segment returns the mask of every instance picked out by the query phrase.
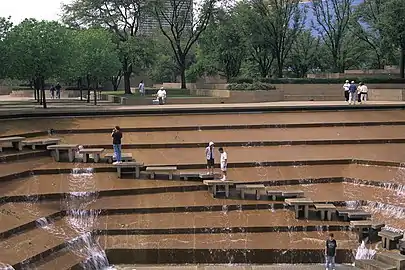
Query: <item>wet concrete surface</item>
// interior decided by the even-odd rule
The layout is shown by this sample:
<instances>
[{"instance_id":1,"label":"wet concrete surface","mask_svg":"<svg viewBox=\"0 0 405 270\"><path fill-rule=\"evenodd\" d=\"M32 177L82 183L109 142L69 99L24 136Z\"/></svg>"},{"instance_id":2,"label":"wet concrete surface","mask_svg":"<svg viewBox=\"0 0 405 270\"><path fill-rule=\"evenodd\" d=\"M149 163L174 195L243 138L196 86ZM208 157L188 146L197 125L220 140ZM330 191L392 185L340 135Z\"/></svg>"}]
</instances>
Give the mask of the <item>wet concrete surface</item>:
<instances>
[{"instance_id":1,"label":"wet concrete surface","mask_svg":"<svg viewBox=\"0 0 405 270\"><path fill-rule=\"evenodd\" d=\"M311 220L306 220L296 219L293 211L279 209L281 210L255 210L233 211L225 212L221 211L213 212L196 212L174 213L129 214L125 215L116 215L100 216L97 228L104 230L120 230L143 229L164 229L169 231L173 229L190 229L191 231L196 228L206 228L208 232L212 229L217 228L222 228L239 227L244 228L248 227L253 228L268 227L297 226L319 226L323 225L332 226L348 226L347 222L335 220L331 221Z\"/></svg>"},{"instance_id":2,"label":"wet concrete surface","mask_svg":"<svg viewBox=\"0 0 405 270\"><path fill-rule=\"evenodd\" d=\"M222 249L313 249L322 250L327 236L327 230L295 232L292 227L340 226L347 223L335 220L329 221L295 219L291 210L273 209L267 200L256 201L248 194L245 201L236 196L230 199L214 198L206 191L166 192L147 194L100 197L87 204L85 209L107 209L116 211L127 210L128 215L99 215L97 228L103 230L116 230L120 235L100 236L100 244L109 249ZM405 157L405 144L393 144L375 145L362 145L280 146L268 147L227 147L230 165L229 178L236 181L308 179L344 177L401 184L405 184L402 168L358 165L274 166L265 168L260 162L273 161L293 161L297 163L307 160L358 159L392 161L401 162ZM48 129L97 128L109 128L117 124L126 127L181 126L280 123L366 122L381 121L405 121L405 112L399 111L362 112L282 113L262 114L131 117L109 117L97 119L85 118L35 120L35 125L26 120L1 121L0 136ZM225 131L131 133L125 134L125 139L132 143L177 142L187 142L213 140L217 141L290 140L389 138L401 138L405 128L401 126L386 127L286 129L251 130ZM36 176L0 183L0 193L4 196L21 196L41 194L53 194L69 192L145 189L196 186L202 183L159 180L117 179L115 173L95 173L84 185L76 186L75 181L70 174ZM404 216L401 190L393 190L391 186L383 188L345 183L277 186L273 189L290 190L302 189L308 198L320 202L370 200L365 209L373 213L373 218L395 228L405 228ZM47 226L24 230L21 234L10 235L0 241L0 262L14 264L41 254L50 255L49 251L78 236L78 231L73 229L66 217ZM39 204L34 201L6 204L0 207L1 220L0 233L35 221L42 217L54 214L64 208L64 201L58 201L53 204ZM204 148L174 149L125 149L124 152L132 152L135 158L147 165L192 164L205 164ZM50 158L37 157L0 165L0 176L33 169L65 169L110 166L105 164L84 164L56 163ZM256 228L291 226L291 232L228 233L227 228L237 227ZM356 236L349 232L339 231L335 233L340 249L354 249L358 246ZM55 269L57 262L77 261L75 254L61 252L37 269ZM223 230L215 233L193 233L173 234L179 229L211 229L217 227ZM130 229L159 230L173 232L152 235L130 234ZM91 141L92 135L65 135L66 140ZM98 134L93 141L98 144L110 143L110 135ZM254 162L256 167L246 168L232 168L232 163ZM236 210L242 205L255 207L259 205L261 210ZM137 208L152 212L158 209L159 213L133 213ZM170 210L178 207L178 211L162 213L164 208ZM191 211L192 206L200 209Z\"/></svg>"},{"instance_id":3,"label":"wet concrete surface","mask_svg":"<svg viewBox=\"0 0 405 270\"><path fill-rule=\"evenodd\" d=\"M53 249L78 236L78 233L69 226L62 220L60 220L46 228L36 228L27 231L22 234L17 234L5 240L0 241L0 246L2 251L0 254L0 261L7 264L13 265L22 262L46 251L53 251Z\"/></svg>"},{"instance_id":4,"label":"wet concrete surface","mask_svg":"<svg viewBox=\"0 0 405 270\"><path fill-rule=\"evenodd\" d=\"M366 144L362 145L306 145L251 147L227 147L229 168L232 168L232 163L246 162L255 163L270 161L276 162L285 161L291 161L299 163L299 161L312 160L341 159L362 159L369 160L401 162L405 159L405 144L399 144L369 145ZM206 162L205 159L204 148L185 148L181 149L175 148L161 148L159 149L125 149L125 152L132 153L134 158L148 165L202 164Z\"/></svg>"},{"instance_id":5,"label":"wet concrete surface","mask_svg":"<svg viewBox=\"0 0 405 270\"><path fill-rule=\"evenodd\" d=\"M223 125L242 125L265 124L311 123L352 122L357 122L361 124L365 122L386 122L405 121L405 112L400 110L389 110L385 111L352 111L330 112L305 112L275 113L243 114L198 115L152 116L134 116L112 117L72 117L39 119L35 119L35 125L32 125L32 120L0 120L0 136L33 132L44 131L51 129L64 129L68 130L77 129L89 129L112 128L117 125L121 126L123 129L130 127L161 127L184 126Z\"/></svg>"},{"instance_id":6,"label":"wet concrete surface","mask_svg":"<svg viewBox=\"0 0 405 270\"><path fill-rule=\"evenodd\" d=\"M380 140L405 139L405 126L378 126L376 127L333 127L311 128L299 128L243 129L199 131L172 131L150 132L128 132L124 133L123 144L164 144L203 143L208 143L209 141L218 142L241 142L245 144L252 142L287 141L308 141L341 140ZM96 136L98 145L111 145L111 134L58 134L57 137L62 139L62 143L89 145L94 145Z\"/></svg>"},{"instance_id":7,"label":"wet concrete surface","mask_svg":"<svg viewBox=\"0 0 405 270\"><path fill-rule=\"evenodd\" d=\"M4 233L20 226L26 225L28 223L34 222L40 218L50 216L60 212L59 202L37 203L24 202L22 203L10 203L4 204L0 206L0 234Z\"/></svg>"},{"instance_id":8,"label":"wet concrete surface","mask_svg":"<svg viewBox=\"0 0 405 270\"><path fill-rule=\"evenodd\" d=\"M118 265L114 266L115 269L120 270L323 270L325 269L324 265L319 264L301 265L290 265L285 264L271 265L248 265L228 264L223 265L184 265L186 266L178 265L163 265L165 266L157 265ZM337 265L335 270L358 270L354 267L349 265Z\"/></svg>"},{"instance_id":9,"label":"wet concrete surface","mask_svg":"<svg viewBox=\"0 0 405 270\"><path fill-rule=\"evenodd\" d=\"M107 249L164 249L168 248L173 249L237 249L241 250L254 249L323 249L329 232L270 232L268 233L246 233L224 234L194 234L148 235L131 235L109 236L100 236L100 244ZM353 249L357 247L356 239L356 235L349 232L335 232L334 235L339 244L337 249Z\"/></svg>"},{"instance_id":10,"label":"wet concrete surface","mask_svg":"<svg viewBox=\"0 0 405 270\"><path fill-rule=\"evenodd\" d=\"M71 178L73 178L73 176L69 174L49 175L41 175L0 183L0 194L3 196L18 196L41 195L75 192L86 192L120 190L126 190L149 189L175 187L185 187L202 185L202 182L182 181L152 180L148 179L118 179L116 173L98 173L93 175L91 184L85 186L72 184Z\"/></svg>"}]
</instances>

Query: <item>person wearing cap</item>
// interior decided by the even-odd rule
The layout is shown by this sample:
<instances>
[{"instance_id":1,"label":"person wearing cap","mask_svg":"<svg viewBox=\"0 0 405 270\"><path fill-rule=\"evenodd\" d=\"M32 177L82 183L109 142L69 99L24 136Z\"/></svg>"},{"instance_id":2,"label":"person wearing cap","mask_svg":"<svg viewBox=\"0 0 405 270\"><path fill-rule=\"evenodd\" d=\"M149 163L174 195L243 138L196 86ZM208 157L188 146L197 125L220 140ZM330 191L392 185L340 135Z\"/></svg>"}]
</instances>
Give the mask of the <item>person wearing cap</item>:
<instances>
[{"instance_id":1,"label":"person wearing cap","mask_svg":"<svg viewBox=\"0 0 405 270\"><path fill-rule=\"evenodd\" d=\"M346 80L344 85L343 85L345 100L347 103L349 100L349 89L350 85L349 80Z\"/></svg>"},{"instance_id":2,"label":"person wearing cap","mask_svg":"<svg viewBox=\"0 0 405 270\"><path fill-rule=\"evenodd\" d=\"M214 143L212 142L210 142L208 146L205 150L205 154L207 162L207 175L213 175L214 173L215 158L214 155Z\"/></svg>"},{"instance_id":3,"label":"person wearing cap","mask_svg":"<svg viewBox=\"0 0 405 270\"><path fill-rule=\"evenodd\" d=\"M166 93L166 89L165 91L163 87L161 87L158 91L156 96L159 101L159 105L162 105L166 103L167 94Z\"/></svg>"},{"instance_id":4,"label":"person wearing cap","mask_svg":"<svg viewBox=\"0 0 405 270\"><path fill-rule=\"evenodd\" d=\"M361 81L359 88L360 98L360 102L362 103L367 101L368 97L368 87L362 82Z\"/></svg>"},{"instance_id":5,"label":"person wearing cap","mask_svg":"<svg viewBox=\"0 0 405 270\"><path fill-rule=\"evenodd\" d=\"M351 81L349 88L349 104L351 104L355 105L357 97L357 87L354 81Z\"/></svg>"}]
</instances>

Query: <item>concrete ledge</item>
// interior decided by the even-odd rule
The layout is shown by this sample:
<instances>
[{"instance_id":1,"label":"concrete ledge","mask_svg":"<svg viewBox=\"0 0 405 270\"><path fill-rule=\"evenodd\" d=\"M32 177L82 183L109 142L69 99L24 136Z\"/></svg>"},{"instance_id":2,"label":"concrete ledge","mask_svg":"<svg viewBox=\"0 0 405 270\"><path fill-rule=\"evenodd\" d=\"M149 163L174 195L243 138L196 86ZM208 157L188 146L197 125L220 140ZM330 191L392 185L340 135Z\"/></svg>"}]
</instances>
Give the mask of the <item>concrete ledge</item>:
<instances>
[{"instance_id":1,"label":"concrete ledge","mask_svg":"<svg viewBox=\"0 0 405 270\"><path fill-rule=\"evenodd\" d=\"M218 249L166 249L162 248L156 249L107 249L107 256L111 264L165 264L188 263L229 263L229 258L231 255L233 259L232 263L246 263L250 264L265 263L319 263L324 261L324 250L296 250L250 249L247 253L247 250L231 249ZM344 250L338 249L336 259L337 263L347 263L352 262L352 250Z\"/></svg>"}]
</instances>

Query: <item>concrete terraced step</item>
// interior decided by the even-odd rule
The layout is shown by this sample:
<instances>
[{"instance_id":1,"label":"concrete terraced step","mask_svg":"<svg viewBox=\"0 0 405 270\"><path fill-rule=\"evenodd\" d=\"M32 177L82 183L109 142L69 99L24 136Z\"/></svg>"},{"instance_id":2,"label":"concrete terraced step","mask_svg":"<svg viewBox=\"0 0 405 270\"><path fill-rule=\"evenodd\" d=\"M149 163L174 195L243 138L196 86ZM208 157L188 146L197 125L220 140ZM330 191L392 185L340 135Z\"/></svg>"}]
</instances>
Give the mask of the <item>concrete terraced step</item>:
<instances>
[{"instance_id":1,"label":"concrete terraced step","mask_svg":"<svg viewBox=\"0 0 405 270\"><path fill-rule=\"evenodd\" d=\"M137 264L133 265L114 265L117 270L177 270L325 270L324 264L296 264L292 265L290 264L262 265L258 264L254 265L246 264L209 264L205 265L201 264L195 265L190 264L184 265L144 265ZM360 269L347 264L345 265L337 265L336 270L360 270Z\"/></svg>"},{"instance_id":2,"label":"concrete terraced step","mask_svg":"<svg viewBox=\"0 0 405 270\"><path fill-rule=\"evenodd\" d=\"M257 263L319 263L323 261L325 240L328 232L272 232L268 233L242 233L202 234L168 234L100 236L100 243L106 251L111 264L146 263L181 263L229 263L230 257L233 263L244 263L248 262ZM351 250L357 247L357 241L353 240L350 232L336 232L335 237L339 244L337 255L339 261L351 262Z\"/></svg>"},{"instance_id":3,"label":"concrete terraced step","mask_svg":"<svg viewBox=\"0 0 405 270\"><path fill-rule=\"evenodd\" d=\"M1 196L12 196L53 195L74 192L91 192L98 191L106 194L111 193L123 195L127 190L142 191L147 192L148 189L153 189L161 192L165 192L165 189L176 188L180 190L185 187L194 187L203 186L202 183L190 181L187 182L183 181L151 180L147 179L127 180L118 179L116 173L94 173L91 180L94 185L89 185L85 187L71 185L70 180L71 182L72 175L68 174L62 174L55 177L55 175L38 175L2 183L0 181L0 192Z\"/></svg>"},{"instance_id":4,"label":"concrete terraced step","mask_svg":"<svg viewBox=\"0 0 405 270\"><path fill-rule=\"evenodd\" d=\"M126 230L137 230L154 231L152 230L171 231L176 230L191 233L197 231L211 233L216 233L233 228L238 231L264 231L272 229L274 227L283 227L289 229L286 224L291 227L304 227L304 230L319 230L320 226L326 226L338 228L349 225L345 222L338 221L304 220L295 219L294 211L278 210L270 211L266 209L263 210L255 210L233 211L225 212L221 211L215 212L197 212L175 213L125 214L127 215L116 215L100 216L98 220L97 228L101 230L112 230L123 233Z\"/></svg>"},{"instance_id":5,"label":"concrete terraced step","mask_svg":"<svg viewBox=\"0 0 405 270\"><path fill-rule=\"evenodd\" d=\"M14 266L21 267L21 263L29 261L32 262L37 260L63 248L66 242L77 237L78 233L66 224L64 220L59 220L43 228L35 228L19 234L16 234L0 242L1 251L0 252L0 262Z\"/></svg>"},{"instance_id":6,"label":"concrete terraced step","mask_svg":"<svg viewBox=\"0 0 405 270\"><path fill-rule=\"evenodd\" d=\"M359 126L353 127L328 127L296 128L267 128L253 129L253 128L222 130L166 131L140 132L125 132L125 144L128 145L132 144L153 146L155 144L193 144L206 144L207 138L215 142L246 142L243 144L248 144L248 142L267 142L322 141L363 140L380 140L405 139L405 126L371 126L369 127ZM74 134L58 134L63 143L87 145L99 145L104 147L111 148L111 139L106 136L100 136L95 142L94 137L94 133Z\"/></svg>"},{"instance_id":7,"label":"concrete terraced step","mask_svg":"<svg viewBox=\"0 0 405 270\"><path fill-rule=\"evenodd\" d=\"M65 248L50 255L43 258L38 262L32 265L29 265L29 269L44 270L73 270L78 269L76 270L82 269L80 265L86 258L74 253L69 248Z\"/></svg>"},{"instance_id":8,"label":"concrete terraced step","mask_svg":"<svg viewBox=\"0 0 405 270\"><path fill-rule=\"evenodd\" d=\"M356 122L363 125L364 123L371 122L405 121L405 113L400 110L380 110L378 111L351 111L342 111L338 112L334 111L310 112L292 112L245 114L236 113L222 114L219 117L217 114L197 115L182 115L154 116L142 116L98 117L62 118L52 122L52 127L54 130L63 129L67 130L78 129L109 129L118 124L126 128L135 127L139 128L144 127L162 127L185 126L224 125L235 125L278 124L317 123L341 123ZM47 131L49 128L49 119L35 119L35 125L32 125L32 119L19 119L11 121L3 121L0 129L2 136L8 136L30 132Z\"/></svg>"},{"instance_id":9,"label":"concrete terraced step","mask_svg":"<svg viewBox=\"0 0 405 270\"><path fill-rule=\"evenodd\" d=\"M356 260L355 262L355 266L361 269L368 270L396 270L397 268L395 266L386 264L382 262L375 260Z\"/></svg>"},{"instance_id":10,"label":"concrete terraced step","mask_svg":"<svg viewBox=\"0 0 405 270\"><path fill-rule=\"evenodd\" d=\"M384 263L395 266L397 270L405 270L405 256L400 254L398 251L383 251L385 252L380 252L376 254L376 260L377 260Z\"/></svg>"},{"instance_id":11,"label":"concrete terraced step","mask_svg":"<svg viewBox=\"0 0 405 270\"><path fill-rule=\"evenodd\" d=\"M8 203L0 206L0 239L11 236L14 233L31 228L34 228L36 225L36 220L43 218L54 217L60 213L59 203Z\"/></svg>"},{"instance_id":12,"label":"concrete terraced step","mask_svg":"<svg viewBox=\"0 0 405 270\"><path fill-rule=\"evenodd\" d=\"M298 165L303 161L321 162L323 160L354 159L399 162L403 162L403 157L402 153L405 152L405 144L367 144L345 145L286 145L282 146L232 147L226 147L229 161L228 167L230 172L232 168L232 163L246 163L248 164L266 162L293 162ZM169 166L176 164L177 166L191 164L202 164L201 157L201 148L166 148L157 150L155 149L129 149L125 152L131 152L138 161L151 166Z\"/></svg>"}]
</instances>

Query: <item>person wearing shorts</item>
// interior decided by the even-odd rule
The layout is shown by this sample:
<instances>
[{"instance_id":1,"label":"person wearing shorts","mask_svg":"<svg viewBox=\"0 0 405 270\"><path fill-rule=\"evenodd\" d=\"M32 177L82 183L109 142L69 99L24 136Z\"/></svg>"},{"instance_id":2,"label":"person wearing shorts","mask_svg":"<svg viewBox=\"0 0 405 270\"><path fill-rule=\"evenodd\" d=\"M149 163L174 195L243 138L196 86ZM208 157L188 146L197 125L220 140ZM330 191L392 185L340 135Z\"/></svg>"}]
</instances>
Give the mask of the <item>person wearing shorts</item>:
<instances>
[{"instance_id":1,"label":"person wearing shorts","mask_svg":"<svg viewBox=\"0 0 405 270\"><path fill-rule=\"evenodd\" d=\"M205 152L207 163L207 175L214 175L215 158L214 155L214 143L212 142L210 142L208 146L207 148L206 146Z\"/></svg>"},{"instance_id":2,"label":"person wearing shorts","mask_svg":"<svg viewBox=\"0 0 405 270\"><path fill-rule=\"evenodd\" d=\"M219 150L220 154L220 164L222 175L222 176L221 180L224 181L227 179L227 165L228 161L227 154L221 146L218 150Z\"/></svg>"}]
</instances>

